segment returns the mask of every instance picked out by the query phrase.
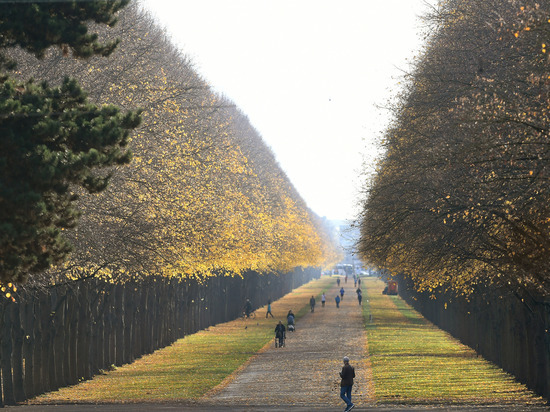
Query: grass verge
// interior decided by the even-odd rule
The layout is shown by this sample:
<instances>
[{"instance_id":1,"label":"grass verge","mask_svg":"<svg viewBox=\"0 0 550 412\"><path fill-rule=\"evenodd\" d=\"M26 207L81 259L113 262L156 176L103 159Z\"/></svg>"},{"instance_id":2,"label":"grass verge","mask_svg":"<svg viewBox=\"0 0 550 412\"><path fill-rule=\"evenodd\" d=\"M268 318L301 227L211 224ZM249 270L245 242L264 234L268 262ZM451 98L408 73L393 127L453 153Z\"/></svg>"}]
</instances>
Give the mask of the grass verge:
<instances>
[{"instance_id":1,"label":"grass verge","mask_svg":"<svg viewBox=\"0 0 550 412\"><path fill-rule=\"evenodd\" d=\"M292 308L298 319L309 311L309 297L319 295L335 281L331 278L325 277L302 286L272 304L273 319L265 319L266 307L256 310L256 319L240 319L214 326L179 340L170 346L143 357L130 364L71 387L67 387L35 398L29 403L121 403L144 402L182 402L195 400L219 384L270 342L274 340L274 328L279 319L285 321L288 310Z\"/></svg>"},{"instance_id":2,"label":"grass verge","mask_svg":"<svg viewBox=\"0 0 550 412\"><path fill-rule=\"evenodd\" d=\"M429 322L397 296L383 295L384 282L373 278L362 278L367 292L363 312L368 340L368 345L377 403L423 404L528 405L543 405L544 401L528 390L500 368L478 356L475 352Z\"/></svg>"}]
</instances>

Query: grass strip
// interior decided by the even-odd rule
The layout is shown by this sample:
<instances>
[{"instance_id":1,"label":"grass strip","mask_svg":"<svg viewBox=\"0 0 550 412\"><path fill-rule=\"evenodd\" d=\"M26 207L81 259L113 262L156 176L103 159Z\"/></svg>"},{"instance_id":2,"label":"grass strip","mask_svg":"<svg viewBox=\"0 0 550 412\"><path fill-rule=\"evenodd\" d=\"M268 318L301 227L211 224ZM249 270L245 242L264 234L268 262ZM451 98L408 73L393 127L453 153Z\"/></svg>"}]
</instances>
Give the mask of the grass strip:
<instances>
[{"instance_id":1,"label":"grass strip","mask_svg":"<svg viewBox=\"0 0 550 412\"><path fill-rule=\"evenodd\" d=\"M272 311L274 318L265 319L266 307L256 310L256 319L239 319L214 326L179 340L170 346L156 351L152 354L144 356L131 364L123 366L77 385L39 396L30 402L34 404L87 403L175 402L194 401L215 387L274 339L274 328L279 319L285 322L288 310L292 309L298 319L309 311L309 300L312 295L318 296L333 284L334 280L329 277L322 277L298 288L272 304Z\"/></svg>"},{"instance_id":2,"label":"grass strip","mask_svg":"<svg viewBox=\"0 0 550 412\"><path fill-rule=\"evenodd\" d=\"M362 278L367 292L363 313L367 334L369 352L373 375L376 401L381 404L428 404L521 405L534 405L541 406L545 403L542 398L538 397L500 368L478 356L475 351L461 343L426 320L399 297L383 295L384 282L374 278Z\"/></svg>"}]
</instances>

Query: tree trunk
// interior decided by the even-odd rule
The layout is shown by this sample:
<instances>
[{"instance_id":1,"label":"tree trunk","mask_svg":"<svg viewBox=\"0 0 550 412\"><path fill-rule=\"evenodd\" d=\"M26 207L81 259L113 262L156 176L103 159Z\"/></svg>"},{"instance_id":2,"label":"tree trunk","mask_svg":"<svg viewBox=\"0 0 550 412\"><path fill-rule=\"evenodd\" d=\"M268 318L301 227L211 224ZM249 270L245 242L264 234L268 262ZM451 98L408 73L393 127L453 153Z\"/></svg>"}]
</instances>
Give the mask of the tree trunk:
<instances>
[{"instance_id":1,"label":"tree trunk","mask_svg":"<svg viewBox=\"0 0 550 412\"><path fill-rule=\"evenodd\" d=\"M12 340L12 311L13 303L9 302L2 306L4 310L2 316L3 321L1 331L2 329L1 344L1 365L3 382L4 398L4 405L16 405L16 400L14 392L14 387L12 371L12 347L13 349Z\"/></svg>"},{"instance_id":2,"label":"tree trunk","mask_svg":"<svg viewBox=\"0 0 550 412\"><path fill-rule=\"evenodd\" d=\"M63 346L61 349L62 363L60 373L62 377L62 381L64 386L72 384L70 367L71 357L71 311L69 306L72 302L70 300L72 295L72 291L70 287L64 287L63 310L63 323L59 326L63 328Z\"/></svg>"},{"instance_id":3,"label":"tree trunk","mask_svg":"<svg viewBox=\"0 0 550 412\"><path fill-rule=\"evenodd\" d=\"M12 304L11 316L13 336L13 351L12 355L13 371L14 395L17 402L21 402L27 399L25 392L24 377L23 352L24 334L21 319L21 304L18 302Z\"/></svg>"},{"instance_id":4,"label":"tree trunk","mask_svg":"<svg viewBox=\"0 0 550 412\"><path fill-rule=\"evenodd\" d=\"M50 384L50 390L55 390L59 389L59 385L57 381L57 363L56 354L57 356L55 345L56 345L57 329L57 312L58 294L56 288L50 288L50 311L49 320L47 325L48 329L48 336L49 340L48 345L48 351L45 358L48 363L49 380Z\"/></svg>"},{"instance_id":5,"label":"tree trunk","mask_svg":"<svg viewBox=\"0 0 550 412\"><path fill-rule=\"evenodd\" d=\"M115 312L116 316L115 331L115 339L116 345L115 356L115 365L120 366L124 364L126 354L125 331L126 327L125 296L125 287L122 285L115 285Z\"/></svg>"},{"instance_id":6,"label":"tree trunk","mask_svg":"<svg viewBox=\"0 0 550 412\"><path fill-rule=\"evenodd\" d=\"M85 380L90 378L89 355L89 339L88 332L89 314L87 310L88 305L87 302L88 298L87 285L83 283L80 283L78 289L78 311L77 328L78 332L77 341L77 368L79 380Z\"/></svg>"},{"instance_id":7,"label":"tree trunk","mask_svg":"<svg viewBox=\"0 0 550 412\"><path fill-rule=\"evenodd\" d=\"M23 347L23 356L25 360L25 373L24 371L25 383L24 381L26 396L29 398L33 398L36 394L36 390L34 386L34 360L35 330L34 305L34 300L30 299L27 299L24 303L24 329L25 333Z\"/></svg>"},{"instance_id":8,"label":"tree trunk","mask_svg":"<svg viewBox=\"0 0 550 412\"><path fill-rule=\"evenodd\" d=\"M92 279L88 282L89 304L89 312L90 319L88 323L88 329L89 339L88 348L89 352L90 378L98 373L101 364L99 352L101 349L99 342L102 338L103 329L102 329L101 312L103 301L99 283L96 279Z\"/></svg>"},{"instance_id":9,"label":"tree trunk","mask_svg":"<svg viewBox=\"0 0 550 412\"><path fill-rule=\"evenodd\" d=\"M34 372L33 379L33 385L35 389L35 396L44 393L48 388L46 380L46 367L43 361L43 356L44 348L46 345L44 334L44 326L45 322L44 318L48 315L49 317L49 307L46 307L46 296L44 292L39 292L35 300L35 304L33 306L35 327L34 328L35 333L34 334L35 341L33 347L33 368Z\"/></svg>"},{"instance_id":10,"label":"tree trunk","mask_svg":"<svg viewBox=\"0 0 550 412\"><path fill-rule=\"evenodd\" d=\"M53 328L55 332L53 342L54 363L53 368L55 371L55 387L58 388L67 386L68 382L64 374L65 361L66 357L66 330L65 326L66 322L65 318L66 314L65 308L67 291L65 287L56 287L56 294L57 300L55 303L55 307L53 319Z\"/></svg>"},{"instance_id":11,"label":"tree trunk","mask_svg":"<svg viewBox=\"0 0 550 412\"><path fill-rule=\"evenodd\" d=\"M105 303L104 320L104 339L103 343L104 361L104 368L109 369L111 365L113 365L115 361L115 350L114 343L115 345L113 322L114 285L106 285Z\"/></svg>"},{"instance_id":12,"label":"tree trunk","mask_svg":"<svg viewBox=\"0 0 550 412\"><path fill-rule=\"evenodd\" d=\"M125 354L124 363L130 363L134 361L133 342L133 324L135 317L135 309L133 306L133 302L135 298L134 288L133 285L125 284L124 286L125 290L124 309L124 348Z\"/></svg>"},{"instance_id":13,"label":"tree trunk","mask_svg":"<svg viewBox=\"0 0 550 412\"><path fill-rule=\"evenodd\" d=\"M79 337L78 333L79 323L78 321L79 317L79 301L78 296L79 290L78 286L73 286L68 292L67 306L68 310L67 315L67 324L69 325L68 354L69 384L74 384L78 383L79 379L78 354L78 347Z\"/></svg>"},{"instance_id":14,"label":"tree trunk","mask_svg":"<svg viewBox=\"0 0 550 412\"><path fill-rule=\"evenodd\" d=\"M111 284L108 294L109 303L108 310L108 314L106 319L107 325L107 334L108 336L105 340L105 352L107 356L107 365L109 368L116 363L116 343L115 322L115 317L117 313L115 309L115 302L116 286Z\"/></svg>"}]
</instances>

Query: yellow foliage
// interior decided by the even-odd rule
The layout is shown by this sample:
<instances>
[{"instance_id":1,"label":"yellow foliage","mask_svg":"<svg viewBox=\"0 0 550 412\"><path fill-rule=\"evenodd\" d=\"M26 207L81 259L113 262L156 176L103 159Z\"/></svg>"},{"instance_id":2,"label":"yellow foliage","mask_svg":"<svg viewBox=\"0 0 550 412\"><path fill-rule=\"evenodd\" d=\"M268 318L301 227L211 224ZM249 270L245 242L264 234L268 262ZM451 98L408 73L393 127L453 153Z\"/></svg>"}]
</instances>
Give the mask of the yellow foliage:
<instances>
[{"instance_id":1,"label":"yellow foliage","mask_svg":"<svg viewBox=\"0 0 550 412\"><path fill-rule=\"evenodd\" d=\"M122 42L117 51L121 74L112 78L101 77L103 94L99 99L130 107L144 107L142 127L133 135L130 143L134 156L133 163L116 173L108 190L94 198L83 201L81 224L73 236L78 248L66 272L75 273L74 268L79 267L110 280L122 273L129 277L140 271L151 271L173 277L206 276L220 273L238 275L250 270L261 272L285 272L299 266L322 266L331 264L338 259L336 250L321 223L296 192L265 144L244 115L230 102L214 93L204 81L177 57L167 59L171 52L162 35L154 44L155 35L147 23L141 29L137 18L130 18L121 14ZM95 61L93 66L79 72L93 85L101 71L100 62ZM139 39L139 54L132 50L134 39ZM146 52L143 43L151 41L151 50ZM148 65L157 65L152 71Z\"/></svg>"}]
</instances>

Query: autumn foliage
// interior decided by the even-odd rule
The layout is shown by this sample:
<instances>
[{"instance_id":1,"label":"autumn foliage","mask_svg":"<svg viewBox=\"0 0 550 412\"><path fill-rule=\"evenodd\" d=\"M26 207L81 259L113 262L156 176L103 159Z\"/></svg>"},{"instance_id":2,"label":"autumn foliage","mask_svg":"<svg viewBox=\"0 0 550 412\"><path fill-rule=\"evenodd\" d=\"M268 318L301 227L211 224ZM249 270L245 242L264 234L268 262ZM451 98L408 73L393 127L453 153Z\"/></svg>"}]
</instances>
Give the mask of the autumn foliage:
<instances>
[{"instance_id":1,"label":"autumn foliage","mask_svg":"<svg viewBox=\"0 0 550 412\"><path fill-rule=\"evenodd\" d=\"M114 28L99 27L100 40L107 44L117 38L121 41L109 59L97 57L84 61L69 60L58 50L48 50L44 60L18 54L21 74L46 77L55 83L61 74L71 73L89 92L89 99L99 104L114 104L127 110L142 109L142 123L128 143L133 155L132 164L111 169L112 178L109 188L100 194L80 197L81 218L78 227L65 233L74 246L74 252L63 267L54 269L55 274L65 276L97 275L122 278L151 273L173 276L206 276L218 274L240 274L247 270L262 272L284 272L299 266L325 266L338 258L322 221L310 211L278 164L273 154L242 112L228 99L214 92L194 69L191 62L169 42L163 30L134 2L122 11Z\"/></svg>"},{"instance_id":2,"label":"autumn foliage","mask_svg":"<svg viewBox=\"0 0 550 412\"><path fill-rule=\"evenodd\" d=\"M433 31L422 56L415 61L405 91L394 105L395 120L384 136L385 153L370 184L362 218L361 254L369 261L392 272L410 275L419 289L451 288L469 294L477 284L498 285L542 295L550 292L549 264L550 242L549 175L550 76L547 47L550 42L550 6L544 2L512 0L452 0L443 2L426 19Z\"/></svg>"}]
</instances>

